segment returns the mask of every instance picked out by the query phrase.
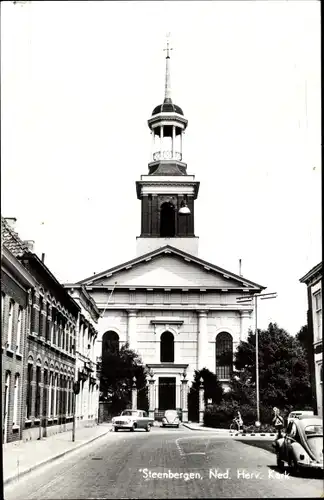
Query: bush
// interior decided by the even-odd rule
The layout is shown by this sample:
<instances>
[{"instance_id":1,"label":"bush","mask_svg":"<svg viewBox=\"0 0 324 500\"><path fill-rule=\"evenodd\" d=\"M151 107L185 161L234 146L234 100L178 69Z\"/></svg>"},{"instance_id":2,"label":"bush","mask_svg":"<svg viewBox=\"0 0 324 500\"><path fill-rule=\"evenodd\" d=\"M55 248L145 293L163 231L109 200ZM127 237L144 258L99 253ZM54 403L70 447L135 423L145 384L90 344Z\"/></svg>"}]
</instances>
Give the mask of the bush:
<instances>
[{"instance_id":1,"label":"bush","mask_svg":"<svg viewBox=\"0 0 324 500\"><path fill-rule=\"evenodd\" d=\"M235 400L224 400L218 405L208 405L204 413L204 425L209 427L220 428L229 428L236 413L239 409L243 420L243 428L250 431L255 431L270 432L275 428L272 425L273 412L271 408L260 405L260 419L262 423L260 428L255 427L256 415L256 408L247 404L241 405Z\"/></svg>"}]
</instances>

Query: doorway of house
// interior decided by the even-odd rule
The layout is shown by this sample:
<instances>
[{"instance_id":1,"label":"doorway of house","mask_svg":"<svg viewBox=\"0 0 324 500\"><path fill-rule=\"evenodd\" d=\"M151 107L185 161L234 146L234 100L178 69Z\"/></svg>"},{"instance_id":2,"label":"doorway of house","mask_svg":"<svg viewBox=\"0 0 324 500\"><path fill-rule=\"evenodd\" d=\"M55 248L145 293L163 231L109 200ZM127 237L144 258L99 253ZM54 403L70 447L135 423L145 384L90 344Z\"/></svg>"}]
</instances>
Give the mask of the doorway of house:
<instances>
[{"instance_id":1,"label":"doorway of house","mask_svg":"<svg viewBox=\"0 0 324 500\"><path fill-rule=\"evenodd\" d=\"M159 377L159 410L176 409L176 377Z\"/></svg>"}]
</instances>

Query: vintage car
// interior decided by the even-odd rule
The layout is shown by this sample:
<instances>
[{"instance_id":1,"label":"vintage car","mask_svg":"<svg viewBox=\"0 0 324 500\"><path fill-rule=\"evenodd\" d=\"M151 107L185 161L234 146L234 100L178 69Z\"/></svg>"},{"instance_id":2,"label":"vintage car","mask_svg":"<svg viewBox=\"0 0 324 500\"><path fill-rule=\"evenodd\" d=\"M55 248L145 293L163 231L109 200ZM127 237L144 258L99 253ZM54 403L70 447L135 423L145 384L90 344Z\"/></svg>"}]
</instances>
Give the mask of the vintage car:
<instances>
[{"instance_id":1,"label":"vintage car","mask_svg":"<svg viewBox=\"0 0 324 500\"><path fill-rule=\"evenodd\" d=\"M313 411L303 411L297 410L289 413L287 421L287 424L291 423L289 422L295 419L299 419L299 418L304 415L311 416L315 415Z\"/></svg>"},{"instance_id":2,"label":"vintage car","mask_svg":"<svg viewBox=\"0 0 324 500\"><path fill-rule=\"evenodd\" d=\"M175 427L179 428L180 422L178 415L178 412L175 410L166 410L162 419L162 427Z\"/></svg>"},{"instance_id":3,"label":"vintage car","mask_svg":"<svg viewBox=\"0 0 324 500\"><path fill-rule=\"evenodd\" d=\"M130 431L134 431L137 429L144 429L149 432L154 423L154 419L148 417L146 412L142 410L124 410L121 415L113 418L112 421L115 433L120 429L129 429Z\"/></svg>"},{"instance_id":4,"label":"vintage car","mask_svg":"<svg viewBox=\"0 0 324 500\"><path fill-rule=\"evenodd\" d=\"M315 416L301 415L299 419L293 420L288 424L287 430L285 436L275 441L274 445L276 450L277 460L278 467L283 470L286 462L294 474L298 474L304 468L323 470L323 420L319 417Z\"/></svg>"}]
</instances>

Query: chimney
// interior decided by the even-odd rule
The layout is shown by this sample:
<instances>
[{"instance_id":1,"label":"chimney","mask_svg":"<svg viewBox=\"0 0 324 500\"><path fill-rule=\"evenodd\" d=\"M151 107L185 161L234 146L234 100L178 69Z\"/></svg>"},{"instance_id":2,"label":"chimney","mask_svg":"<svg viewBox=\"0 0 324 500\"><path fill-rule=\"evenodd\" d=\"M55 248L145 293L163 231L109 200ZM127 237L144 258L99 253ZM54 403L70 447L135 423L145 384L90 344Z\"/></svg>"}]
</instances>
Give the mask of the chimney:
<instances>
[{"instance_id":1,"label":"chimney","mask_svg":"<svg viewBox=\"0 0 324 500\"><path fill-rule=\"evenodd\" d=\"M45 258L45 253L42 253L41 259L44 264Z\"/></svg>"},{"instance_id":2,"label":"chimney","mask_svg":"<svg viewBox=\"0 0 324 500\"><path fill-rule=\"evenodd\" d=\"M25 240L24 242L30 252L33 252L34 248L35 241L33 240Z\"/></svg>"},{"instance_id":3,"label":"chimney","mask_svg":"<svg viewBox=\"0 0 324 500\"><path fill-rule=\"evenodd\" d=\"M239 275L242 276L242 259L239 259Z\"/></svg>"},{"instance_id":4,"label":"chimney","mask_svg":"<svg viewBox=\"0 0 324 500\"><path fill-rule=\"evenodd\" d=\"M8 225L14 230L16 225L17 219L14 217L6 217L5 219Z\"/></svg>"}]
</instances>

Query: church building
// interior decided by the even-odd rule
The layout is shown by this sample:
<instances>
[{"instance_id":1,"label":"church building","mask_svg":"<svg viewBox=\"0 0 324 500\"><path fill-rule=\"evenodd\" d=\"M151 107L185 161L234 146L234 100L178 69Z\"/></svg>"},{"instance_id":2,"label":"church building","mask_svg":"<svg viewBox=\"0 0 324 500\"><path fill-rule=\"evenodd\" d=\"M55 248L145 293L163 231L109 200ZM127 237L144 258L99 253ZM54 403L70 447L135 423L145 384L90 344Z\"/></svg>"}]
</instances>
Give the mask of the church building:
<instances>
[{"instance_id":1,"label":"church building","mask_svg":"<svg viewBox=\"0 0 324 500\"><path fill-rule=\"evenodd\" d=\"M195 203L198 198L199 184L194 175L189 174L182 153L183 136L188 124L182 109L172 101L170 83L170 49L167 45L166 60L165 94L163 103L155 107L148 122L152 137L152 156L147 172L136 183L136 193L141 205L141 232L136 241L136 257L126 262L68 286L75 288L85 287L94 300L101 315L98 326L99 330L97 355L101 356L102 350L128 343L130 348L138 352L149 373L149 414L158 416L161 411L168 409L179 409L184 422L188 420L187 403L188 385L193 381L194 371L206 367L216 374L226 390L233 367L234 352L241 340L245 340L252 325L253 301L247 305L237 302L237 298L247 297L262 291L264 287L198 257L198 238L195 234Z\"/></svg>"}]
</instances>

